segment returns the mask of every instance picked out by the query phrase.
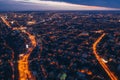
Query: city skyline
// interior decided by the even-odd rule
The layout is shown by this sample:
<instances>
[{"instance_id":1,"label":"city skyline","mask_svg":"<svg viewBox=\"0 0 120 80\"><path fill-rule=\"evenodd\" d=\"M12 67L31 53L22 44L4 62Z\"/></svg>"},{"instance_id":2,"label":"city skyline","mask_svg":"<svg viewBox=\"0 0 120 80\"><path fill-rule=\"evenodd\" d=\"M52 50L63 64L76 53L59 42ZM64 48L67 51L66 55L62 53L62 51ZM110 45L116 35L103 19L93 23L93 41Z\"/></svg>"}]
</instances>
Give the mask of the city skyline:
<instances>
[{"instance_id":1,"label":"city skyline","mask_svg":"<svg viewBox=\"0 0 120 80\"><path fill-rule=\"evenodd\" d=\"M4 1L6 0L0 0L0 80L120 80L120 22L120 0L10 0Z\"/></svg>"},{"instance_id":2,"label":"city skyline","mask_svg":"<svg viewBox=\"0 0 120 80\"><path fill-rule=\"evenodd\" d=\"M56 80L69 80L119 80L120 78L120 42L120 12L118 11L25 11L23 12L1 12L0 15L0 80Z\"/></svg>"}]
</instances>

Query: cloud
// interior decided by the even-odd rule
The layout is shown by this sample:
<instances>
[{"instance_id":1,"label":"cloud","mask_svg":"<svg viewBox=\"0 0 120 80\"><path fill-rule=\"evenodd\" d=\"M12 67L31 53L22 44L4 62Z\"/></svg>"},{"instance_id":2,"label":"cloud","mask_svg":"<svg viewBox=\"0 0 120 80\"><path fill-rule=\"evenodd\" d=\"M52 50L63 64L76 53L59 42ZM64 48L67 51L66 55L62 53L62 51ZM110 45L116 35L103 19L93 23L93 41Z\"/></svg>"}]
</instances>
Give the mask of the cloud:
<instances>
[{"instance_id":1,"label":"cloud","mask_svg":"<svg viewBox=\"0 0 120 80\"><path fill-rule=\"evenodd\" d=\"M113 8L99 7L95 6L91 6L81 5L64 2L58 1L49 1L41 0L43 1L39 0L10 0L6 1L4 0L0 0L0 5L2 5L0 8L0 10L116 10Z\"/></svg>"},{"instance_id":2,"label":"cloud","mask_svg":"<svg viewBox=\"0 0 120 80\"><path fill-rule=\"evenodd\" d=\"M118 8L120 9L120 4L119 6L120 0L47 0L50 1L62 1L70 3L79 4L83 5L96 6L101 6L105 7Z\"/></svg>"}]
</instances>

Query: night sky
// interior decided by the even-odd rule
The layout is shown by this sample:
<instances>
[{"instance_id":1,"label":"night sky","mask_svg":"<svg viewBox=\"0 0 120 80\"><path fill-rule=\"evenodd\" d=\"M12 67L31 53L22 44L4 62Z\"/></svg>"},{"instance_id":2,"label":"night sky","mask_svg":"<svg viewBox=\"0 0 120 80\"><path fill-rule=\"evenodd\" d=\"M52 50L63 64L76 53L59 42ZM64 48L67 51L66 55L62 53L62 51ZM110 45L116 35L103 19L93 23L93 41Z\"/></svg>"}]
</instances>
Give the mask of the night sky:
<instances>
[{"instance_id":1,"label":"night sky","mask_svg":"<svg viewBox=\"0 0 120 80\"><path fill-rule=\"evenodd\" d=\"M120 4L119 6L120 0L0 0L0 11L14 11L29 10L115 10L120 9Z\"/></svg>"},{"instance_id":2,"label":"night sky","mask_svg":"<svg viewBox=\"0 0 120 80\"><path fill-rule=\"evenodd\" d=\"M116 8L120 8L120 0L52 0L55 1L62 1L76 4L88 5L93 6L100 6L107 7Z\"/></svg>"}]
</instances>

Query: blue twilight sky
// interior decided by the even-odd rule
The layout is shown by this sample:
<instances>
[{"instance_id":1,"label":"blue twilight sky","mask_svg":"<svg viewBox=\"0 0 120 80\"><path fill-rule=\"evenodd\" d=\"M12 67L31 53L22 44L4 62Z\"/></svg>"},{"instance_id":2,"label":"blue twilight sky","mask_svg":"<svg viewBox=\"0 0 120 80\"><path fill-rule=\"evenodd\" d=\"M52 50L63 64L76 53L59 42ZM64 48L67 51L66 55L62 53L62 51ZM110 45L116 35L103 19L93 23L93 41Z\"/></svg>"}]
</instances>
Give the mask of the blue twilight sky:
<instances>
[{"instance_id":1,"label":"blue twilight sky","mask_svg":"<svg viewBox=\"0 0 120 80\"><path fill-rule=\"evenodd\" d=\"M0 11L14 11L29 10L120 10L120 4L119 6L120 0L0 0Z\"/></svg>"}]
</instances>

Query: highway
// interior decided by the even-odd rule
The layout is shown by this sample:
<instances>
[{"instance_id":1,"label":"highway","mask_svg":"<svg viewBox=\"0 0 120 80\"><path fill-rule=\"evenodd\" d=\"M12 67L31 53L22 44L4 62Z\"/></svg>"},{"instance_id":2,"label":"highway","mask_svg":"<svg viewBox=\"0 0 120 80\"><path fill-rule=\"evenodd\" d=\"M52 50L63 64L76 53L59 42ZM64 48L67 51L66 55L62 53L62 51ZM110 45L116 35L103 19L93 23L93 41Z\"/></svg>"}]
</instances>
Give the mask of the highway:
<instances>
[{"instance_id":1,"label":"highway","mask_svg":"<svg viewBox=\"0 0 120 80\"><path fill-rule=\"evenodd\" d=\"M35 36L32 35L27 32L23 32L27 34L31 42L32 47L28 49L27 53L23 53L25 54L18 62L18 66L19 76L19 80L25 80L29 79L30 80L35 80L33 79L33 75L32 75L30 70L29 69L29 60L28 59L33 50L36 46L36 43Z\"/></svg>"},{"instance_id":2,"label":"highway","mask_svg":"<svg viewBox=\"0 0 120 80\"><path fill-rule=\"evenodd\" d=\"M22 30L20 31L26 34L27 34L30 40L30 42L31 44L26 53L22 53L20 54L24 54L18 61L18 66L19 76L19 80L35 80L35 78L33 78L33 76L30 70L29 69L29 60L28 59L34 48L36 47L37 43L34 35L32 35L28 32L24 30ZM107 65L98 54L97 50L97 46L102 39L103 39L106 34L104 33L94 42L92 47L94 56L95 56L99 63L102 67L106 73L107 73L111 80L118 80L116 76L115 76L113 72L112 73ZM6 25L14 30L21 30L17 28L12 28L9 23L9 21L8 23L4 17L1 17L1 18ZM44 66L41 66L42 68L43 73L45 71L43 67ZM13 65L11 62L11 66L13 66ZM43 74L46 75L46 73Z\"/></svg>"},{"instance_id":3,"label":"highway","mask_svg":"<svg viewBox=\"0 0 120 80\"><path fill-rule=\"evenodd\" d=\"M111 80L118 80L116 76L115 76L113 72L111 72L108 66L107 67L107 63L106 65L100 56L99 57L97 50L97 46L102 39L103 39L106 34L104 32L94 43L92 47L94 55L98 61L100 65L101 65L104 70L108 75Z\"/></svg>"},{"instance_id":4,"label":"highway","mask_svg":"<svg viewBox=\"0 0 120 80\"><path fill-rule=\"evenodd\" d=\"M35 79L32 74L30 70L29 69L29 60L28 59L33 50L36 46L37 43L36 42L35 36L30 34L30 33L24 30L22 30L20 31L28 35L29 39L30 39L31 47L29 47L26 53L20 53L25 55L23 56L22 57L22 58L18 60L18 66L19 76L19 80L35 80ZM2 21L10 28L12 28L13 31L14 30L19 30L21 29L13 28L11 27L8 21L3 17L1 17ZM13 64L11 62L11 64L13 68ZM11 76L14 78L14 75ZM13 78L13 80L14 80L14 79Z\"/></svg>"},{"instance_id":5,"label":"highway","mask_svg":"<svg viewBox=\"0 0 120 80\"><path fill-rule=\"evenodd\" d=\"M7 21L2 15L1 17L2 21L10 28L12 28L10 24L9 25L9 21L8 23Z\"/></svg>"}]
</instances>

